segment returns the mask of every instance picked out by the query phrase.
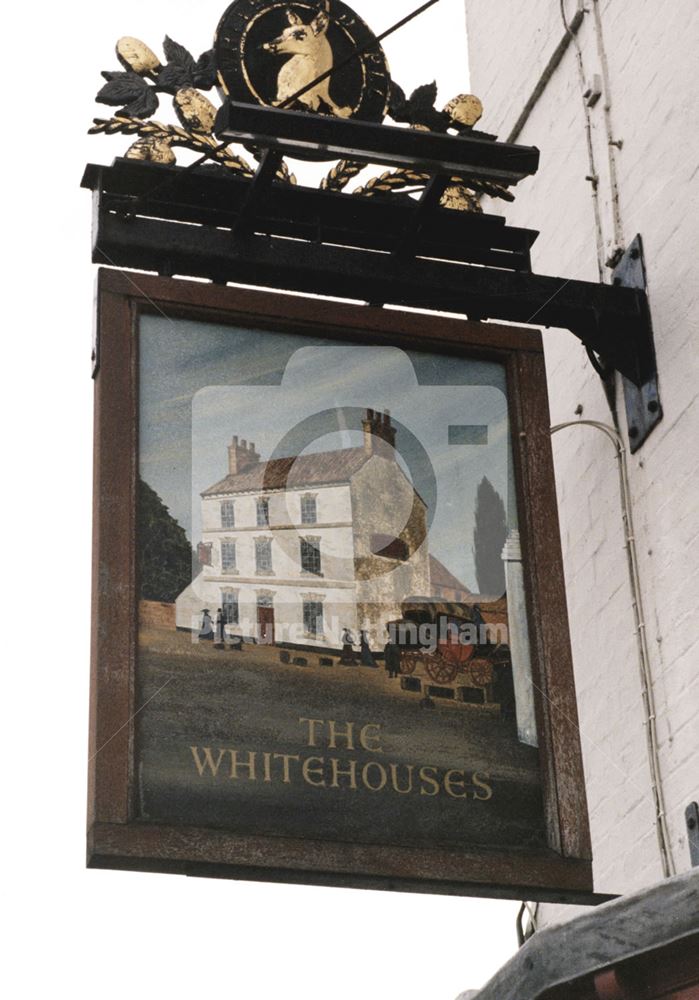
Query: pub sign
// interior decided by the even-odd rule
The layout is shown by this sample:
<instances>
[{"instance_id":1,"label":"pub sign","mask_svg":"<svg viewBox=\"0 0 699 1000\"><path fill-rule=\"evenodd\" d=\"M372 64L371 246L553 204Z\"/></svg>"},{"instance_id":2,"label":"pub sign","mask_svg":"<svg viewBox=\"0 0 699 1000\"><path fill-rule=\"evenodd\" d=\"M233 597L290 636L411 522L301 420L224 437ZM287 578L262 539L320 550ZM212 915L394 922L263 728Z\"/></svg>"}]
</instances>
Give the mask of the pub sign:
<instances>
[{"instance_id":1,"label":"pub sign","mask_svg":"<svg viewBox=\"0 0 699 1000\"><path fill-rule=\"evenodd\" d=\"M581 901L591 895L591 863L559 543L541 338L537 331L103 269L99 278L96 395L94 614L88 858L89 865L320 884Z\"/></svg>"}]
</instances>

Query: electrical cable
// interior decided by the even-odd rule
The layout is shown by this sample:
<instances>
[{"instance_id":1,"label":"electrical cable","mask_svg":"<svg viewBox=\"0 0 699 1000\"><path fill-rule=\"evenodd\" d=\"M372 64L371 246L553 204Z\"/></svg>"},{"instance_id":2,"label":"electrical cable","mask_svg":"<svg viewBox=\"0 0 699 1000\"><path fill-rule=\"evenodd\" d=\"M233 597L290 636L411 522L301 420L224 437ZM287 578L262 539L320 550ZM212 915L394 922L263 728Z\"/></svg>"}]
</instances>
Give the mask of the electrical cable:
<instances>
[{"instance_id":1,"label":"electrical cable","mask_svg":"<svg viewBox=\"0 0 699 1000\"><path fill-rule=\"evenodd\" d=\"M588 426L603 432L615 447L619 476L623 523L636 636L647 748L655 813L655 825L664 877L671 877L676 871L667 822L660 762L653 683L644 615L638 556L633 523L632 500L626 450L621 434L614 428L601 422L590 420L578 420L559 424L551 428L552 435L564 429L577 426Z\"/></svg>"},{"instance_id":2,"label":"electrical cable","mask_svg":"<svg viewBox=\"0 0 699 1000\"><path fill-rule=\"evenodd\" d=\"M609 173L609 182L611 191L612 217L614 236L614 249L613 257L624 248L624 238L621 212L616 150L621 147L619 141L614 139L611 110L612 104L609 65L604 44L602 20L599 5L599 0L592 0L598 52L601 67L604 92L604 102L603 107L608 151Z\"/></svg>"},{"instance_id":3,"label":"electrical cable","mask_svg":"<svg viewBox=\"0 0 699 1000\"><path fill-rule=\"evenodd\" d=\"M598 190L599 176L597 172L592 135L592 127L589 109L583 100L583 110L585 121L586 144L588 156L589 172L586 178L590 184L592 196L595 227L597 265L599 280L603 283L604 277L604 265L605 257L603 232ZM564 0L559 0L560 14L565 29L568 34L575 49L579 80L583 93L586 86L586 79L582 49L576 33L572 30L565 13Z\"/></svg>"}]
</instances>

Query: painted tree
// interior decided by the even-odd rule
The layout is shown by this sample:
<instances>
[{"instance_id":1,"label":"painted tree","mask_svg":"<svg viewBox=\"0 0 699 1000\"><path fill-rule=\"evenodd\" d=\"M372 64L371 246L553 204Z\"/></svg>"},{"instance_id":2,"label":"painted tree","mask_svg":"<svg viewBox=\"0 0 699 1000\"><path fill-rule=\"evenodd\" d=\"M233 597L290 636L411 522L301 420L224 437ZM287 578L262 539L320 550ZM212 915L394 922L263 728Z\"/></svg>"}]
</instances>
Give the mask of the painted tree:
<instances>
[{"instance_id":1,"label":"painted tree","mask_svg":"<svg viewBox=\"0 0 699 1000\"><path fill-rule=\"evenodd\" d=\"M193 553L185 532L159 496L147 483L139 478L138 493L139 592L142 599L170 603L188 586L192 578Z\"/></svg>"},{"instance_id":2,"label":"painted tree","mask_svg":"<svg viewBox=\"0 0 699 1000\"><path fill-rule=\"evenodd\" d=\"M506 512L502 499L488 479L484 477L477 488L473 542L473 553L479 593L499 596L505 593L505 580L504 567L501 556L507 536Z\"/></svg>"}]
</instances>

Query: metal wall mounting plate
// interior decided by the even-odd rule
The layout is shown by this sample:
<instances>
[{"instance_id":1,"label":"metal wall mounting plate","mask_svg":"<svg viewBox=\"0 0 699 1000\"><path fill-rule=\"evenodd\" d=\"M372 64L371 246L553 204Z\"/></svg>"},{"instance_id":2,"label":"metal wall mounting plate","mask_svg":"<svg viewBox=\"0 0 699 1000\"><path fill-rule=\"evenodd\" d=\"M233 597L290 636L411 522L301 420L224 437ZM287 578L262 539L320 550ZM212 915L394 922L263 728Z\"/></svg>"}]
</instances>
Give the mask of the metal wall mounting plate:
<instances>
[{"instance_id":1,"label":"metal wall mounting plate","mask_svg":"<svg viewBox=\"0 0 699 1000\"><path fill-rule=\"evenodd\" d=\"M631 454L635 453L643 444L653 430L662 419L663 413L659 395L657 373L654 362L651 375L639 386L622 376L627 422ZM646 291L646 275L642 241L641 236L637 235L627 249L613 271L613 283L618 286L640 289ZM650 344L646 346L654 358L651 317L648 309L648 323L643 326L650 338ZM647 308L647 296L643 307Z\"/></svg>"},{"instance_id":2,"label":"metal wall mounting plate","mask_svg":"<svg viewBox=\"0 0 699 1000\"><path fill-rule=\"evenodd\" d=\"M693 867L699 867L699 805L695 801L686 806L685 815L687 830L687 836L690 854L690 862Z\"/></svg>"}]
</instances>

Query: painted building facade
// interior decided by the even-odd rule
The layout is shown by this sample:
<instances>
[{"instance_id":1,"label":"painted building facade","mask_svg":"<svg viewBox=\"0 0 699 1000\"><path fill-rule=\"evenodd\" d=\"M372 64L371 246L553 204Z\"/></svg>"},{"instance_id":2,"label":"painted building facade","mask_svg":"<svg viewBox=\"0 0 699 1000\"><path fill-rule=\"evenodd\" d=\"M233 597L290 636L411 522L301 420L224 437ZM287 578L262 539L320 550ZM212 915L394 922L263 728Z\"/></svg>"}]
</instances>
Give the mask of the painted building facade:
<instances>
[{"instance_id":1,"label":"painted building facade","mask_svg":"<svg viewBox=\"0 0 699 1000\"><path fill-rule=\"evenodd\" d=\"M426 508L395 459L395 431L389 416L369 410L363 423L363 446L262 461L253 444L234 436L228 451L228 476L202 492L202 541L198 549L203 572L176 600L178 628L197 629L203 608L224 610L228 634L251 640L321 649L340 649L345 628L356 638L364 630L373 649L382 649L386 641L386 623L401 616L401 603L412 594L428 594L430 585ZM405 526L396 536L396 523Z\"/></svg>"}]
</instances>

